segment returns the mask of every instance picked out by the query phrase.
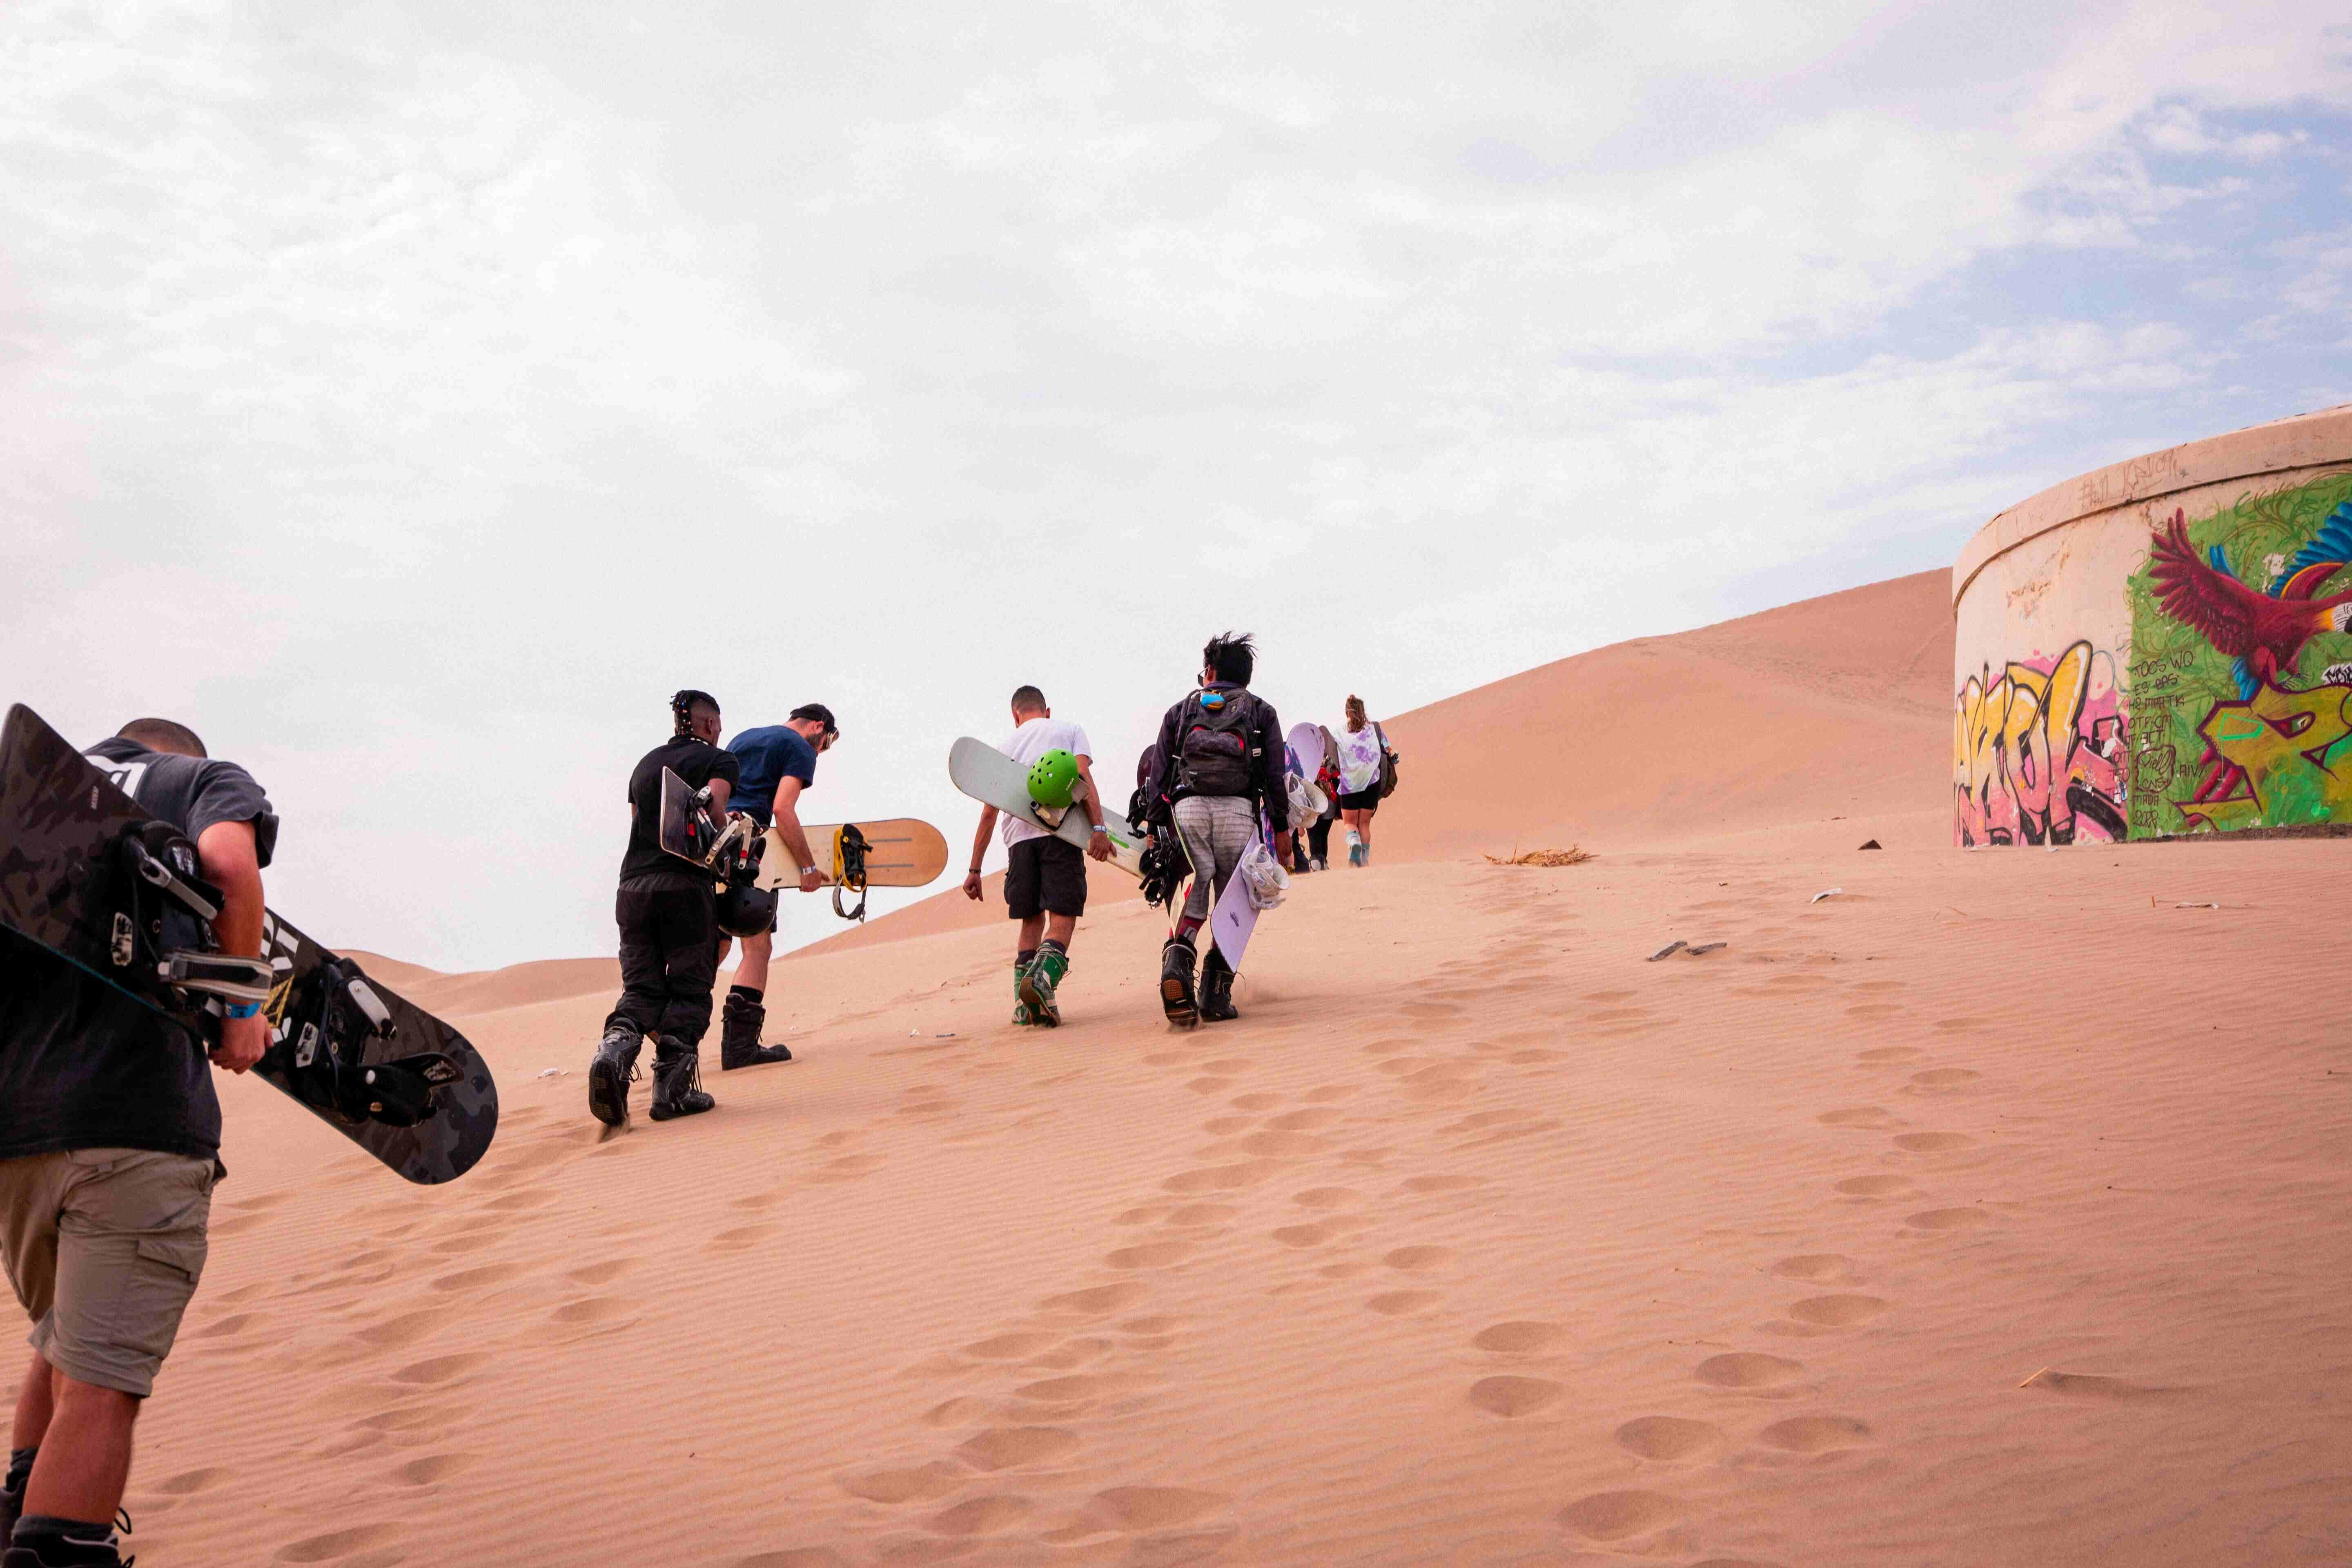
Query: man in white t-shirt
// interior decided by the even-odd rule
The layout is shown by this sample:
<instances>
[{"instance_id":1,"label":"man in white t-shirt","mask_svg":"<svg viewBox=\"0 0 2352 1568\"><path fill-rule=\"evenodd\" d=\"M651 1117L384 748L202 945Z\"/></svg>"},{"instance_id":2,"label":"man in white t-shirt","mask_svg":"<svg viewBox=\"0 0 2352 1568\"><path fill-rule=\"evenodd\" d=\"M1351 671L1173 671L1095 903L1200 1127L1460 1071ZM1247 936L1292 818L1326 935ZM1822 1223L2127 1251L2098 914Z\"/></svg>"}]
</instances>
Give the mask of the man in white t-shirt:
<instances>
[{"instance_id":1,"label":"man in white t-shirt","mask_svg":"<svg viewBox=\"0 0 2352 1568\"><path fill-rule=\"evenodd\" d=\"M1068 841L1005 813L1002 831L1009 852L1004 890L1010 918L1021 921L1014 964L1016 1006L1013 1022L1053 1026L1061 1022L1055 993L1069 968L1068 949L1087 897L1086 855L1105 862L1113 858L1091 770L1090 743L1079 725L1054 718L1040 689L1025 684L1013 692L1010 707L1016 728L998 748L1015 762L1030 767L1052 751L1071 753L1080 780L1072 800L1092 828L1085 856ZM963 891L975 901L982 898L982 865L990 835L1001 814L995 805L982 807Z\"/></svg>"}]
</instances>

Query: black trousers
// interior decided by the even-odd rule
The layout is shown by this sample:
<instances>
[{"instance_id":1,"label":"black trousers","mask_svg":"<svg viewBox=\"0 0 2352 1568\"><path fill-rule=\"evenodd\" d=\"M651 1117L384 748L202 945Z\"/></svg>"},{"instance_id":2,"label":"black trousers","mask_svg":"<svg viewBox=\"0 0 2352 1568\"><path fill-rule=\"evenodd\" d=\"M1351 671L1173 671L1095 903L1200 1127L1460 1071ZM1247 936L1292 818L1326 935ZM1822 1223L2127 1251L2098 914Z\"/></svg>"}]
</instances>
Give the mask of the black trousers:
<instances>
[{"instance_id":1,"label":"black trousers","mask_svg":"<svg viewBox=\"0 0 2352 1568\"><path fill-rule=\"evenodd\" d=\"M1328 859L1328 842L1332 826L1338 819L1336 814L1329 814L1318 818L1308 830L1307 836L1311 858L1318 859Z\"/></svg>"},{"instance_id":2,"label":"black trousers","mask_svg":"<svg viewBox=\"0 0 2352 1568\"><path fill-rule=\"evenodd\" d=\"M625 989L605 1027L625 1023L643 1034L674 1041L690 1049L698 1047L710 1022L718 955L718 935L712 890L706 885L659 884L637 887L624 885L616 895L616 918L620 933L619 958Z\"/></svg>"}]
</instances>

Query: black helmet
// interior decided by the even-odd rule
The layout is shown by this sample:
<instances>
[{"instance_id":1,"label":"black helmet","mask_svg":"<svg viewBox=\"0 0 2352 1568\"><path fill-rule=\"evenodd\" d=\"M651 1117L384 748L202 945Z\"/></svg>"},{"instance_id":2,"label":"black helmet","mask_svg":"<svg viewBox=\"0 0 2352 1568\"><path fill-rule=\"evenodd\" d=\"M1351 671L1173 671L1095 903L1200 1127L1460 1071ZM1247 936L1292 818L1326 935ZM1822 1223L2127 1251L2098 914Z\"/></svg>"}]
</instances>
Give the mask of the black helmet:
<instances>
[{"instance_id":1,"label":"black helmet","mask_svg":"<svg viewBox=\"0 0 2352 1568\"><path fill-rule=\"evenodd\" d=\"M768 933L775 924L779 897L774 889L762 889L748 884L730 884L717 893L716 912L718 925L730 935L741 938Z\"/></svg>"}]
</instances>

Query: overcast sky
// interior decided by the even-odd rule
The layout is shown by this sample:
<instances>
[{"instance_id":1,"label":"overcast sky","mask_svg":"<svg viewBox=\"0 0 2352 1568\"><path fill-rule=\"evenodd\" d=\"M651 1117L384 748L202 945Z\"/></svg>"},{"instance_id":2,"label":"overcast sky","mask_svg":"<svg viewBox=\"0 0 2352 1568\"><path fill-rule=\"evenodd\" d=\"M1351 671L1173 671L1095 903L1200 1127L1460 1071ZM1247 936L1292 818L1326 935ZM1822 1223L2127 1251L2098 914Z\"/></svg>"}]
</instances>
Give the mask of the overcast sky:
<instances>
[{"instance_id":1,"label":"overcast sky","mask_svg":"<svg viewBox=\"0 0 2352 1568\"><path fill-rule=\"evenodd\" d=\"M87 744L138 712L180 717L263 778L286 821L271 900L320 937L454 969L607 952L629 764L666 733L672 689L709 687L734 730L823 699L845 728L807 802L811 820L919 814L968 844L973 813L944 779L956 735L1000 736L1012 686L1037 681L1119 781L1216 629L1260 633L1263 690L1290 718L1334 718L1351 689L1387 714L1582 649L1937 565L1998 509L2090 466L2352 397L2352 26L2323 3L1836 5L1013 5L64 4L8 0L0 19L0 689ZM809 941L836 923L795 898L787 935Z\"/></svg>"}]
</instances>

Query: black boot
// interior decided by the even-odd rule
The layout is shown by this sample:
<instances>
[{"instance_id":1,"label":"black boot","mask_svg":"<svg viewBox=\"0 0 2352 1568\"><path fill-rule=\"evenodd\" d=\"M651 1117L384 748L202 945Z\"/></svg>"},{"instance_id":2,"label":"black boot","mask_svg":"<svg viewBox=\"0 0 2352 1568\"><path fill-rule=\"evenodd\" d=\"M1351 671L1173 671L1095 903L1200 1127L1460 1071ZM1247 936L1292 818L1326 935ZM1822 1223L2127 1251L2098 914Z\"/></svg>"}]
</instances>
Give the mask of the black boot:
<instances>
[{"instance_id":1,"label":"black boot","mask_svg":"<svg viewBox=\"0 0 2352 1568\"><path fill-rule=\"evenodd\" d=\"M761 1044L766 1012L763 1004L749 999L740 988L730 990L722 1005L720 1051L722 1071L793 1059L785 1046L765 1047Z\"/></svg>"},{"instance_id":2,"label":"black boot","mask_svg":"<svg viewBox=\"0 0 2352 1568\"><path fill-rule=\"evenodd\" d=\"M1199 1020L1194 987L1195 948L1190 940L1171 936L1163 946L1163 962L1160 987L1165 1014L1171 1026L1181 1029L1192 1029Z\"/></svg>"},{"instance_id":3,"label":"black boot","mask_svg":"<svg viewBox=\"0 0 2352 1568\"><path fill-rule=\"evenodd\" d=\"M5 1480L0 1482L0 1551L5 1551L15 1524L21 1513L25 1491L38 1447L11 1450Z\"/></svg>"},{"instance_id":4,"label":"black boot","mask_svg":"<svg viewBox=\"0 0 2352 1568\"><path fill-rule=\"evenodd\" d=\"M654 1070L655 1094L648 1114L656 1122L708 1111L715 1108L715 1100L699 1087L698 1051L667 1037L658 1039Z\"/></svg>"},{"instance_id":5,"label":"black boot","mask_svg":"<svg viewBox=\"0 0 2352 1568\"><path fill-rule=\"evenodd\" d=\"M628 1119L628 1086L636 1077L636 1062L643 1045L643 1036L631 1025L617 1021L609 1023L589 1070L589 1103L592 1113L600 1122L615 1127L625 1126Z\"/></svg>"},{"instance_id":6,"label":"black boot","mask_svg":"<svg viewBox=\"0 0 2352 1568\"><path fill-rule=\"evenodd\" d=\"M0 1568L124 1568L115 1523L90 1523L37 1516L24 1518L13 1536L13 1545L0 1558ZM126 1523L128 1515L118 1515L118 1520Z\"/></svg>"},{"instance_id":7,"label":"black boot","mask_svg":"<svg viewBox=\"0 0 2352 1568\"><path fill-rule=\"evenodd\" d=\"M1213 946L1202 963L1200 989L1199 1016L1202 1022L1229 1021L1240 1016L1230 999L1234 975L1222 952Z\"/></svg>"}]
</instances>

